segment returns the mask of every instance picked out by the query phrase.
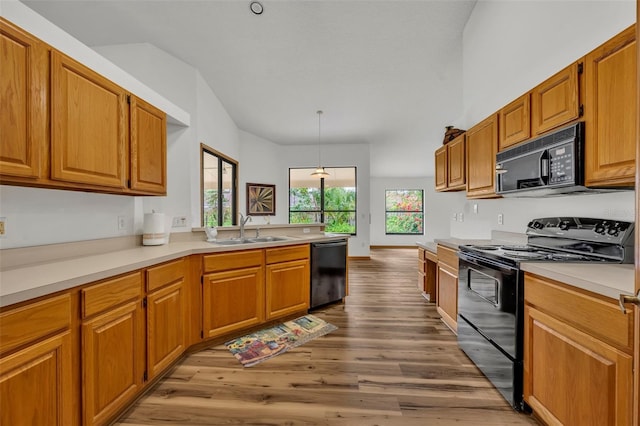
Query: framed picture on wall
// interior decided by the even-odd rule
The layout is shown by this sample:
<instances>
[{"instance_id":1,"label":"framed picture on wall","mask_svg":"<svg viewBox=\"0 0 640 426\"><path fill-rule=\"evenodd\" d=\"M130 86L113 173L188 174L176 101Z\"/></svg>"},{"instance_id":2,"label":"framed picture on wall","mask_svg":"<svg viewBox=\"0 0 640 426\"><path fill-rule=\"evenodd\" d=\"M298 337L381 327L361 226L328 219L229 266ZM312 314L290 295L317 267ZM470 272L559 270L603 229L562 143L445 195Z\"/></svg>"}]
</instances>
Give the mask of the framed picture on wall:
<instances>
[{"instance_id":1,"label":"framed picture on wall","mask_svg":"<svg viewBox=\"0 0 640 426\"><path fill-rule=\"evenodd\" d=\"M247 203L247 207L246 209L247 215L257 216L264 215L275 215L275 185L252 183L246 183Z\"/></svg>"}]
</instances>

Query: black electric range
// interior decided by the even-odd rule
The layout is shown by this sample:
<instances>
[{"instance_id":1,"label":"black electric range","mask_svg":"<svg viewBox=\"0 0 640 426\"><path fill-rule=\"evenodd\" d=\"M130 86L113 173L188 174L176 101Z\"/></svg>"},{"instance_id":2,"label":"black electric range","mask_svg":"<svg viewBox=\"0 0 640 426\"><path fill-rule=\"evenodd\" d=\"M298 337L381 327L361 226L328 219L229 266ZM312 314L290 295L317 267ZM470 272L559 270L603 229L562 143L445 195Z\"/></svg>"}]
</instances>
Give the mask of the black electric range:
<instances>
[{"instance_id":1,"label":"black electric range","mask_svg":"<svg viewBox=\"0 0 640 426\"><path fill-rule=\"evenodd\" d=\"M549 262L592 262L633 263L634 245L634 223L614 220L571 217L552 217L532 220L527 226L527 244L523 245L500 244L490 245L464 245L459 248L461 252L466 252L479 257L505 263L512 266L516 266L522 261Z\"/></svg>"},{"instance_id":2,"label":"black electric range","mask_svg":"<svg viewBox=\"0 0 640 426\"><path fill-rule=\"evenodd\" d=\"M522 395L523 377L524 287L524 274L520 268L521 262L634 263L634 224L630 222L602 219L570 217L550 217L532 220L527 227L527 244L464 245L459 247L458 308L458 318L457 329L459 346L487 377L516 410L526 410Z\"/></svg>"}]
</instances>

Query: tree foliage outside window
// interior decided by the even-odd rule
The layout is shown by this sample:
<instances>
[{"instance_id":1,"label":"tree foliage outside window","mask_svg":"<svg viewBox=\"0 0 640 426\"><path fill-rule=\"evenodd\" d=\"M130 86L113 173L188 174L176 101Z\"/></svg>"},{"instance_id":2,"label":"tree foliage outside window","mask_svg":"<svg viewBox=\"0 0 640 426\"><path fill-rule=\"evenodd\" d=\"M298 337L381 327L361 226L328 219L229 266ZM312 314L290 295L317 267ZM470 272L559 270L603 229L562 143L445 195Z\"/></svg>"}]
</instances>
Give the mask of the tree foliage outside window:
<instances>
[{"instance_id":1,"label":"tree foliage outside window","mask_svg":"<svg viewBox=\"0 0 640 426\"><path fill-rule=\"evenodd\" d=\"M385 228L386 234L393 234L424 235L424 229L423 190L385 190Z\"/></svg>"},{"instance_id":2,"label":"tree foliage outside window","mask_svg":"<svg viewBox=\"0 0 640 426\"><path fill-rule=\"evenodd\" d=\"M228 226L236 224L237 188L237 162L201 143L201 159L202 167L201 174L202 196L202 225L207 227Z\"/></svg>"},{"instance_id":3,"label":"tree foliage outside window","mask_svg":"<svg viewBox=\"0 0 640 426\"><path fill-rule=\"evenodd\" d=\"M324 178L310 176L314 169L290 169L289 210L289 223L324 223L326 232L350 234L356 235L356 206L357 202L356 179L356 167L347 167L343 168L324 168L330 175Z\"/></svg>"}]
</instances>

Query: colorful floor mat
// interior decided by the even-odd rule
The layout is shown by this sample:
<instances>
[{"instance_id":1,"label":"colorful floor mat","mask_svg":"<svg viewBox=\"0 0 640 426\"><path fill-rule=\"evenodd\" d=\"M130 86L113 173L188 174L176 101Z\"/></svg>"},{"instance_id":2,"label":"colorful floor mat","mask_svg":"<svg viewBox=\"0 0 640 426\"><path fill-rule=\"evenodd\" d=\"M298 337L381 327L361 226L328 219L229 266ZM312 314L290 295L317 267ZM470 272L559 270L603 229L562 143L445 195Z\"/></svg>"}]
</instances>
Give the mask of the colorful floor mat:
<instances>
[{"instance_id":1,"label":"colorful floor mat","mask_svg":"<svg viewBox=\"0 0 640 426\"><path fill-rule=\"evenodd\" d=\"M286 352L311 340L329 333L337 329L337 327L312 315L306 315L296 319L228 341L225 345L244 367L250 367L268 359Z\"/></svg>"}]
</instances>

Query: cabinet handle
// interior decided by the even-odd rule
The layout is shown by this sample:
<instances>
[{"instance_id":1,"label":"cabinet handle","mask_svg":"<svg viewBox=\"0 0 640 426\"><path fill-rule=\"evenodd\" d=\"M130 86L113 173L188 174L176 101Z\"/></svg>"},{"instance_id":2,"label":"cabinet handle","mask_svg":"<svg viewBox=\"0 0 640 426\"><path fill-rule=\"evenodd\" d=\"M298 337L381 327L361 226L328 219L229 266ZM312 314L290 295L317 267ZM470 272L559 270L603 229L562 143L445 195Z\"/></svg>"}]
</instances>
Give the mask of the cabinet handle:
<instances>
[{"instance_id":1,"label":"cabinet handle","mask_svg":"<svg viewBox=\"0 0 640 426\"><path fill-rule=\"evenodd\" d=\"M636 296L632 296L621 294L620 293L619 301L619 305L621 310L623 314L626 314L627 312L625 305L626 304L630 303L640 307L640 292L639 290Z\"/></svg>"}]
</instances>

